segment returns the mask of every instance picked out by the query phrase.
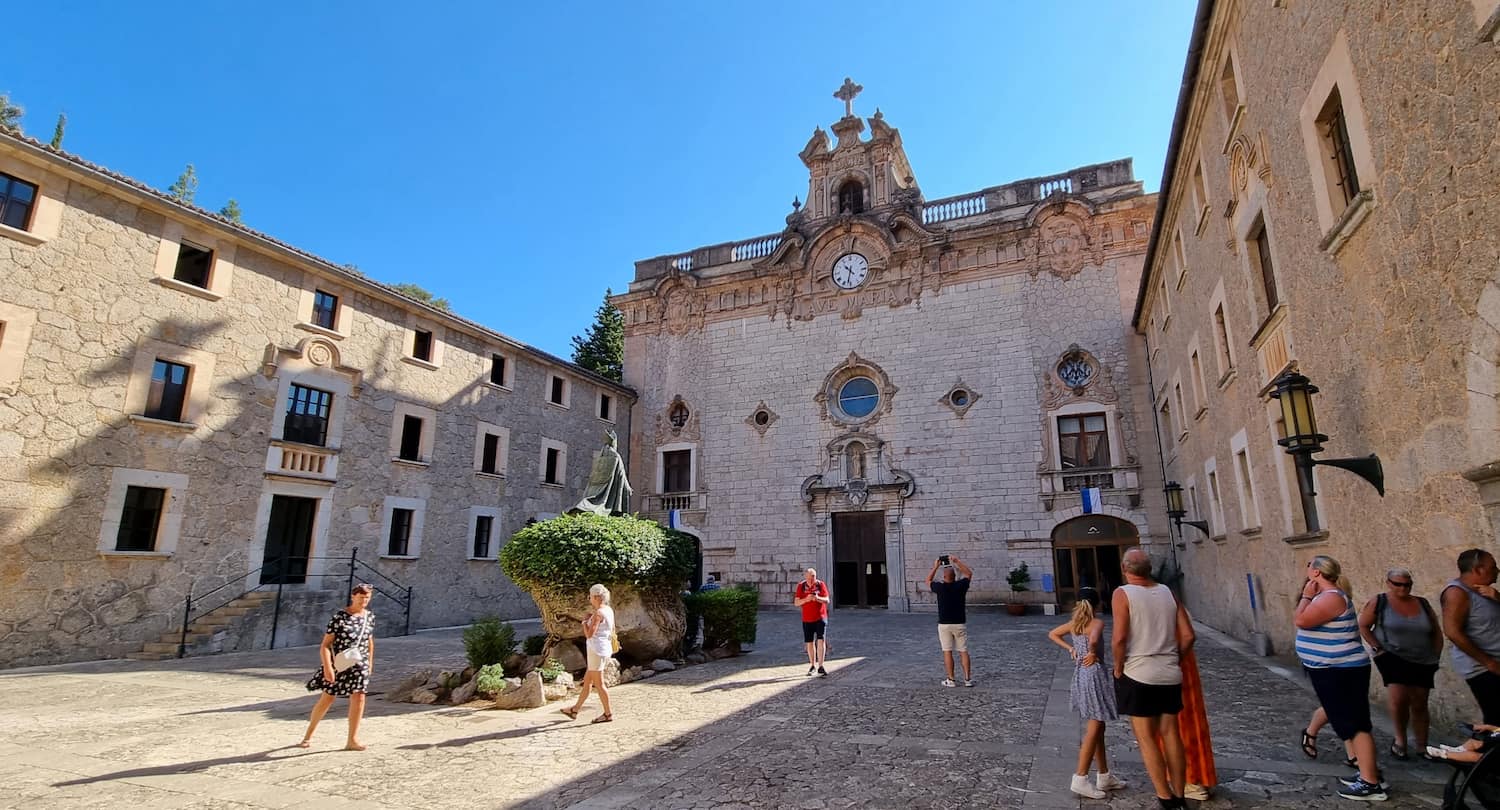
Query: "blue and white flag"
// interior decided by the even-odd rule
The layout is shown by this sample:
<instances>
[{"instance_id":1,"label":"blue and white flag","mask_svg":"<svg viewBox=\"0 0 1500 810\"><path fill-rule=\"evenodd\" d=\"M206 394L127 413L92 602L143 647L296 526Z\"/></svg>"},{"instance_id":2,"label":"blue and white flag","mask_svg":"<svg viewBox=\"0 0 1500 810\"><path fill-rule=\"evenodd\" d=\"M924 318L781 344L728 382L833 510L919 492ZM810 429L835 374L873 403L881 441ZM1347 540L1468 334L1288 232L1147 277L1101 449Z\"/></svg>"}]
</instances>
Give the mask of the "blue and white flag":
<instances>
[{"instance_id":1,"label":"blue and white flag","mask_svg":"<svg viewBox=\"0 0 1500 810\"><path fill-rule=\"evenodd\" d=\"M1097 487L1087 487L1081 488L1082 504L1082 511L1086 514L1091 514L1101 511L1102 507L1102 496L1101 489Z\"/></svg>"},{"instance_id":2,"label":"blue and white flag","mask_svg":"<svg viewBox=\"0 0 1500 810\"><path fill-rule=\"evenodd\" d=\"M669 510L668 521L668 528L675 530L681 529L681 510L677 509L673 509Z\"/></svg>"}]
</instances>

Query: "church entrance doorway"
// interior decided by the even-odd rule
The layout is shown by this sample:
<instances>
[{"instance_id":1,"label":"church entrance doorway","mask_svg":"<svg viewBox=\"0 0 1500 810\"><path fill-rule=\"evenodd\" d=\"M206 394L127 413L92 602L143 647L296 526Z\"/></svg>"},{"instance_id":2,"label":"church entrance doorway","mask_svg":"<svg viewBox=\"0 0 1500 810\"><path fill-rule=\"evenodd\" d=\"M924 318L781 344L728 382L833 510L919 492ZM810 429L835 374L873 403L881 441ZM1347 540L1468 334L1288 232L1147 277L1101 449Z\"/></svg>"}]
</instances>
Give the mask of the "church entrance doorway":
<instances>
[{"instance_id":1,"label":"church entrance doorway","mask_svg":"<svg viewBox=\"0 0 1500 810\"><path fill-rule=\"evenodd\" d=\"M1130 522L1106 515L1084 515L1057 525L1052 534L1056 586L1059 603L1066 608L1076 602L1078 590L1083 587L1092 587L1099 591L1106 611L1109 605L1113 589L1122 583L1120 563L1124 550L1139 543L1138 531Z\"/></svg>"},{"instance_id":2,"label":"church entrance doorway","mask_svg":"<svg viewBox=\"0 0 1500 810\"><path fill-rule=\"evenodd\" d=\"M832 582L834 604L839 607L886 607L888 598L888 580L885 553L885 528L884 511L833 513L833 534L834 568Z\"/></svg>"}]
</instances>

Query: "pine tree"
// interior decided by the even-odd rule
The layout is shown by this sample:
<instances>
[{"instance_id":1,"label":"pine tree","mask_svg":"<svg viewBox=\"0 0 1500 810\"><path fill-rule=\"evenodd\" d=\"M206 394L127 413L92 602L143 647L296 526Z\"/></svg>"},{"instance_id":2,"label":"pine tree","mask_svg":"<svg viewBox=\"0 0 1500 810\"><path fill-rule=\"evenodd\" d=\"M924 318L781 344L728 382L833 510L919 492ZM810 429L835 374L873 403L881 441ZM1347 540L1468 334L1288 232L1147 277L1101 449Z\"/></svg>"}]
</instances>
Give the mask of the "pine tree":
<instances>
[{"instance_id":1,"label":"pine tree","mask_svg":"<svg viewBox=\"0 0 1500 810\"><path fill-rule=\"evenodd\" d=\"M57 120L52 138L50 142L50 147L55 150L61 150L63 141L67 118L65 113L60 113Z\"/></svg>"},{"instance_id":2,"label":"pine tree","mask_svg":"<svg viewBox=\"0 0 1500 810\"><path fill-rule=\"evenodd\" d=\"M10 102L8 94L0 93L0 130L9 130L19 133L21 129L21 120L24 115L24 109Z\"/></svg>"},{"instance_id":3,"label":"pine tree","mask_svg":"<svg viewBox=\"0 0 1500 810\"><path fill-rule=\"evenodd\" d=\"M392 288L406 296L417 300L439 309L446 311L450 310L450 302L444 298L435 298L431 292L414 283L392 284Z\"/></svg>"},{"instance_id":4,"label":"pine tree","mask_svg":"<svg viewBox=\"0 0 1500 810\"><path fill-rule=\"evenodd\" d=\"M613 291L607 288L604 301L596 312L596 318L585 336L575 336L572 340L574 350L573 361L579 365L612 380L623 381L623 314L608 301Z\"/></svg>"},{"instance_id":5,"label":"pine tree","mask_svg":"<svg viewBox=\"0 0 1500 810\"><path fill-rule=\"evenodd\" d=\"M168 189L169 195L186 204L194 204L198 183L194 165L189 163L182 174Z\"/></svg>"},{"instance_id":6,"label":"pine tree","mask_svg":"<svg viewBox=\"0 0 1500 810\"><path fill-rule=\"evenodd\" d=\"M233 222L237 224L242 224L241 210L236 200L231 197L221 209L219 213Z\"/></svg>"}]
</instances>

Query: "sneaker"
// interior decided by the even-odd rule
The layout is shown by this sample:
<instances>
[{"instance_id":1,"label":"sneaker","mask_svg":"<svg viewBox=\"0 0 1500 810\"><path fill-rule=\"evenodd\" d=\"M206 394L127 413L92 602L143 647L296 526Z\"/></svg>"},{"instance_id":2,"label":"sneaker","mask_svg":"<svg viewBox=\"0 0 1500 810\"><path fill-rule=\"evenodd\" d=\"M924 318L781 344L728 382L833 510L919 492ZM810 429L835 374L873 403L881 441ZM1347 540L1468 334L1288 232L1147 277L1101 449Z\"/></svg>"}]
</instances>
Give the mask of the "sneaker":
<instances>
[{"instance_id":1,"label":"sneaker","mask_svg":"<svg viewBox=\"0 0 1500 810\"><path fill-rule=\"evenodd\" d=\"M816 672L816 667L810 666L807 672L807 676L811 676Z\"/></svg>"},{"instance_id":2,"label":"sneaker","mask_svg":"<svg viewBox=\"0 0 1500 810\"><path fill-rule=\"evenodd\" d=\"M1356 777L1351 784L1345 781L1346 787L1338 792L1339 797L1359 801L1384 801L1388 800L1387 787L1383 784L1372 784Z\"/></svg>"},{"instance_id":3,"label":"sneaker","mask_svg":"<svg viewBox=\"0 0 1500 810\"><path fill-rule=\"evenodd\" d=\"M1112 774L1108 772L1100 772L1097 776L1096 785L1098 789L1106 791L1123 789L1127 787L1127 783Z\"/></svg>"},{"instance_id":4,"label":"sneaker","mask_svg":"<svg viewBox=\"0 0 1500 810\"><path fill-rule=\"evenodd\" d=\"M1091 784L1087 775L1079 775L1072 775L1070 788L1072 792L1086 798L1097 799L1105 798L1107 794L1102 790L1096 788Z\"/></svg>"},{"instance_id":5,"label":"sneaker","mask_svg":"<svg viewBox=\"0 0 1500 810\"><path fill-rule=\"evenodd\" d=\"M1198 801L1207 801L1211 798L1208 789L1204 786L1190 783L1185 785L1183 798Z\"/></svg>"},{"instance_id":6,"label":"sneaker","mask_svg":"<svg viewBox=\"0 0 1500 810\"><path fill-rule=\"evenodd\" d=\"M1366 784L1358 772L1349 777L1340 777L1338 781L1346 787L1352 788L1361 783ZM1378 772L1378 787L1382 790L1389 790L1390 784L1384 780L1383 771Z\"/></svg>"},{"instance_id":7,"label":"sneaker","mask_svg":"<svg viewBox=\"0 0 1500 810\"><path fill-rule=\"evenodd\" d=\"M949 678L946 678L941 682L944 687L956 687L957 683L953 679Z\"/></svg>"},{"instance_id":8,"label":"sneaker","mask_svg":"<svg viewBox=\"0 0 1500 810\"><path fill-rule=\"evenodd\" d=\"M817 673L822 677L827 677L828 673L822 665L817 668Z\"/></svg>"},{"instance_id":9,"label":"sneaker","mask_svg":"<svg viewBox=\"0 0 1500 810\"><path fill-rule=\"evenodd\" d=\"M971 688L975 685L973 679L965 679L963 683L964 688L965 687Z\"/></svg>"}]
</instances>

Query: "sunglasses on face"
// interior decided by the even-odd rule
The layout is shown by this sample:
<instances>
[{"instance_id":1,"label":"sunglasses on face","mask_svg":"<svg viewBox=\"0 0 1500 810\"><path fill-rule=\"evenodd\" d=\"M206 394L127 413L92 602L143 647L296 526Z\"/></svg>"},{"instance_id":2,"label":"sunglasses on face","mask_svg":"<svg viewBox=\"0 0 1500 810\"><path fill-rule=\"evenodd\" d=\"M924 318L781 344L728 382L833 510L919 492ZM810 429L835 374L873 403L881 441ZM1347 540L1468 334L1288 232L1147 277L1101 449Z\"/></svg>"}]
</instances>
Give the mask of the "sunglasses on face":
<instances>
[{"instance_id":1,"label":"sunglasses on face","mask_svg":"<svg viewBox=\"0 0 1500 810\"><path fill-rule=\"evenodd\" d=\"M1412 581L1397 581L1388 579L1387 582L1391 585L1397 587L1408 588L1412 587L1413 583Z\"/></svg>"}]
</instances>

